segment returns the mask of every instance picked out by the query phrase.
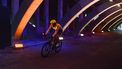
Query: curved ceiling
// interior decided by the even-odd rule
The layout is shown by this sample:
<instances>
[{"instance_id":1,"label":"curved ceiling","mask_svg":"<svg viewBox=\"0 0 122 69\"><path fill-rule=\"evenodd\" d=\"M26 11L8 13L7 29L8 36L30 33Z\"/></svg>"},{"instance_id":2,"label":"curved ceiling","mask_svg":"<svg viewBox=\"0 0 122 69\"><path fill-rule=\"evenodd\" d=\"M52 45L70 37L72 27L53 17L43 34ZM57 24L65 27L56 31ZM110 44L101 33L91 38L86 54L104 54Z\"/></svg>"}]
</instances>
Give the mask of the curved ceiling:
<instances>
[{"instance_id":1,"label":"curved ceiling","mask_svg":"<svg viewBox=\"0 0 122 69\"><path fill-rule=\"evenodd\" d=\"M122 18L120 18L118 19L108 27L108 29L109 31L112 27L113 26L121 20L122 20Z\"/></svg>"},{"instance_id":2,"label":"curved ceiling","mask_svg":"<svg viewBox=\"0 0 122 69\"><path fill-rule=\"evenodd\" d=\"M122 13L119 14L117 16L113 17L113 21L112 19L107 22L111 21L110 22L110 23L107 24L103 29L103 31L108 32L111 30L108 30L109 26L113 24L114 22L122 17L122 14L121 16ZM119 15L120 15L120 16L119 17ZM115 18L115 19L114 20L114 18Z\"/></svg>"},{"instance_id":3,"label":"curved ceiling","mask_svg":"<svg viewBox=\"0 0 122 69\"><path fill-rule=\"evenodd\" d=\"M86 23L81 29L79 33L81 33L91 22L95 20L102 14L115 7L119 5L120 4L122 4L122 2L118 3L117 3L113 5L108 7L99 13Z\"/></svg>"},{"instance_id":4,"label":"curved ceiling","mask_svg":"<svg viewBox=\"0 0 122 69\"><path fill-rule=\"evenodd\" d=\"M114 20L121 16L122 16L122 13L116 16L105 24L101 29L102 30L109 24Z\"/></svg>"},{"instance_id":5,"label":"curved ceiling","mask_svg":"<svg viewBox=\"0 0 122 69\"><path fill-rule=\"evenodd\" d=\"M88 4L84 7L76 14L69 20L63 28L63 30L64 32L66 28L71 24L74 19L75 19L82 13L90 7L96 3L100 1L98 0L94 0Z\"/></svg>"},{"instance_id":6,"label":"curved ceiling","mask_svg":"<svg viewBox=\"0 0 122 69\"><path fill-rule=\"evenodd\" d=\"M36 10L43 1L44 0L33 0L25 12L17 27L17 29L14 36L14 39L17 40L20 38L23 31L28 22ZM26 4L25 2L24 4ZM24 5L24 7L25 7L25 6ZM21 13L21 12L20 11L20 13Z\"/></svg>"},{"instance_id":7,"label":"curved ceiling","mask_svg":"<svg viewBox=\"0 0 122 69\"><path fill-rule=\"evenodd\" d=\"M19 39L20 38L23 31L26 25L36 10L43 1L44 0L29 0L32 1L28 8L26 10L19 23L16 30L14 38L17 39ZM73 21L80 15L90 7L94 5L95 4L101 0L93 0L93 1L86 5L81 9L80 10L80 11L75 14L66 24L63 28L63 31L65 31L65 30L72 22ZM99 13L90 20L81 28L80 33L91 23L93 22L91 21L94 21L99 18L100 15L106 12L111 9L116 8L114 7L118 7L118 5L122 4L122 2L118 3L117 3L109 7L108 7ZM107 18L120 11L122 11L122 9L120 9L112 13L106 17L101 20L103 21L98 22L98 24L91 30L94 31L97 27L98 25L99 27L99 23L100 24L107 19ZM103 26L102 29L107 25L107 24ZM113 24L111 26L115 24L113 22ZM110 22L109 20L108 24Z\"/></svg>"},{"instance_id":8,"label":"curved ceiling","mask_svg":"<svg viewBox=\"0 0 122 69\"><path fill-rule=\"evenodd\" d=\"M122 25L122 19L116 23L110 28L115 29L116 29L121 23Z\"/></svg>"},{"instance_id":9,"label":"curved ceiling","mask_svg":"<svg viewBox=\"0 0 122 69\"><path fill-rule=\"evenodd\" d=\"M109 14L108 16L103 19L98 23L97 22L97 26L96 24L92 30L93 33L101 23L102 23L107 19L113 15L119 12L122 12L122 9L118 9L120 10L114 11L114 12Z\"/></svg>"}]
</instances>

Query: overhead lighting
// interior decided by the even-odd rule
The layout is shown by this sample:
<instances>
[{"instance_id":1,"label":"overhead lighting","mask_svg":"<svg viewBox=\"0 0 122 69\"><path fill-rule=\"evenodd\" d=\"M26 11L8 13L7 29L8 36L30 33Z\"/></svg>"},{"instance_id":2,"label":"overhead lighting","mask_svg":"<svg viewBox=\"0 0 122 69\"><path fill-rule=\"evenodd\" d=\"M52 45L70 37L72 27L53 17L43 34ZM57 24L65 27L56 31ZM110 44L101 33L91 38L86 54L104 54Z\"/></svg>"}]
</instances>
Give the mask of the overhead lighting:
<instances>
[{"instance_id":1,"label":"overhead lighting","mask_svg":"<svg viewBox=\"0 0 122 69\"><path fill-rule=\"evenodd\" d=\"M113 0L109 0L109 2L113 2Z\"/></svg>"},{"instance_id":2,"label":"overhead lighting","mask_svg":"<svg viewBox=\"0 0 122 69\"><path fill-rule=\"evenodd\" d=\"M100 31L103 33L105 31Z\"/></svg>"},{"instance_id":3,"label":"overhead lighting","mask_svg":"<svg viewBox=\"0 0 122 69\"><path fill-rule=\"evenodd\" d=\"M94 34L95 34L95 32L91 32Z\"/></svg>"},{"instance_id":4,"label":"overhead lighting","mask_svg":"<svg viewBox=\"0 0 122 69\"><path fill-rule=\"evenodd\" d=\"M108 31L110 31L109 28Z\"/></svg>"},{"instance_id":5,"label":"overhead lighting","mask_svg":"<svg viewBox=\"0 0 122 69\"><path fill-rule=\"evenodd\" d=\"M79 16L76 17L79 18Z\"/></svg>"},{"instance_id":6,"label":"overhead lighting","mask_svg":"<svg viewBox=\"0 0 122 69\"><path fill-rule=\"evenodd\" d=\"M80 36L84 36L84 34L80 34Z\"/></svg>"},{"instance_id":7,"label":"overhead lighting","mask_svg":"<svg viewBox=\"0 0 122 69\"><path fill-rule=\"evenodd\" d=\"M36 25L30 22L28 23L34 27L36 27Z\"/></svg>"},{"instance_id":8,"label":"overhead lighting","mask_svg":"<svg viewBox=\"0 0 122 69\"><path fill-rule=\"evenodd\" d=\"M32 23L30 22L28 23L32 25Z\"/></svg>"},{"instance_id":9,"label":"overhead lighting","mask_svg":"<svg viewBox=\"0 0 122 69\"><path fill-rule=\"evenodd\" d=\"M96 15L93 19L94 20L96 20L99 16L100 15Z\"/></svg>"},{"instance_id":10,"label":"overhead lighting","mask_svg":"<svg viewBox=\"0 0 122 69\"><path fill-rule=\"evenodd\" d=\"M85 14L85 17L87 17L87 14Z\"/></svg>"},{"instance_id":11,"label":"overhead lighting","mask_svg":"<svg viewBox=\"0 0 122 69\"><path fill-rule=\"evenodd\" d=\"M33 24L32 26L35 27L37 26Z\"/></svg>"},{"instance_id":12,"label":"overhead lighting","mask_svg":"<svg viewBox=\"0 0 122 69\"><path fill-rule=\"evenodd\" d=\"M121 5L119 4L116 6L121 7Z\"/></svg>"}]
</instances>

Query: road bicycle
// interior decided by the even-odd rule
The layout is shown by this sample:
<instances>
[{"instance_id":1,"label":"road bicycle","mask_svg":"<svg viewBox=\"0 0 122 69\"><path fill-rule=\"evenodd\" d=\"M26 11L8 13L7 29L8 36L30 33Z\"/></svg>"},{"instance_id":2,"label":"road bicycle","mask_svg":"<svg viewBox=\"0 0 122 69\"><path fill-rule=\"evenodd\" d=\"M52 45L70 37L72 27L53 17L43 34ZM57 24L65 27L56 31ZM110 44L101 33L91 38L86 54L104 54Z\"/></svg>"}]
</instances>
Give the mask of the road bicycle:
<instances>
[{"instance_id":1,"label":"road bicycle","mask_svg":"<svg viewBox=\"0 0 122 69\"><path fill-rule=\"evenodd\" d=\"M41 52L42 57L48 57L50 55L55 54L60 52L62 48L62 45L63 37L60 36L58 39L59 40L54 40L54 37L48 37L48 41L43 44Z\"/></svg>"}]
</instances>

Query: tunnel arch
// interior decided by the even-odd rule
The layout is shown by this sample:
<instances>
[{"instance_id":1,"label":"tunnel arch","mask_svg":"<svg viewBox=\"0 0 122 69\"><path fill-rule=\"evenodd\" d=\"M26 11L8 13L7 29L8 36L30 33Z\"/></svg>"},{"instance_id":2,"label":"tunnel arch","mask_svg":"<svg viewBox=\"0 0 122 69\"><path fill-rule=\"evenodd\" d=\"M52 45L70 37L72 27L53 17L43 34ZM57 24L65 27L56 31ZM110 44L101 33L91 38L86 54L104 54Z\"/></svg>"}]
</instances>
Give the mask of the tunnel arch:
<instances>
[{"instance_id":1,"label":"tunnel arch","mask_svg":"<svg viewBox=\"0 0 122 69\"><path fill-rule=\"evenodd\" d=\"M64 32L66 28L71 24L74 19L75 19L82 13L91 6L100 1L101 0L94 0L85 6L77 13L67 22L63 28L63 30Z\"/></svg>"},{"instance_id":2,"label":"tunnel arch","mask_svg":"<svg viewBox=\"0 0 122 69\"><path fill-rule=\"evenodd\" d=\"M116 16L105 24L101 29L101 30L105 31L104 30L107 26L109 24L114 20L121 16L122 16L122 13Z\"/></svg>"},{"instance_id":3,"label":"tunnel arch","mask_svg":"<svg viewBox=\"0 0 122 69\"><path fill-rule=\"evenodd\" d=\"M117 24L115 23L118 23L121 19L122 21L122 17L118 19L108 27L108 31L109 30L115 25Z\"/></svg>"},{"instance_id":4,"label":"tunnel arch","mask_svg":"<svg viewBox=\"0 0 122 69\"><path fill-rule=\"evenodd\" d=\"M13 31L13 34L15 32L14 37L17 40L21 37L21 35L28 21L29 21L30 18L30 19L34 12L35 12L35 11L43 1L43 0L29 0L33 2L30 4L29 8L28 7L25 13L19 23L16 27L14 27L14 29L17 29ZM83 9L82 9L76 14L76 16L74 17L74 19L81 14L82 12L85 11L86 9L98 2L99 0L94 0L84 7ZM63 30L65 30L66 29L66 26L68 27L68 25L64 26ZM74 20L70 19L70 21L68 23L72 22ZM35 7L33 7L34 5L33 4L36 3ZM29 11L31 9L31 13ZM27 13L29 16L27 16ZM32 7L33 7L33 8ZM15 23L14 23L15 24Z\"/></svg>"},{"instance_id":5,"label":"tunnel arch","mask_svg":"<svg viewBox=\"0 0 122 69\"><path fill-rule=\"evenodd\" d=\"M98 22L96 26L95 24L95 26L92 30L93 33L100 25L102 23L107 19L113 15L119 12L122 12L122 9L118 9L120 10L114 11L114 12L110 14L99 22L99 24ZM100 29L100 31L101 31L101 30Z\"/></svg>"},{"instance_id":6,"label":"tunnel arch","mask_svg":"<svg viewBox=\"0 0 122 69\"><path fill-rule=\"evenodd\" d=\"M96 20L96 18L100 16L102 14L115 7L119 4L122 4L122 2L118 2L120 3L117 3L108 7L96 15L90 20L80 29L79 34L89 25L92 21Z\"/></svg>"},{"instance_id":7,"label":"tunnel arch","mask_svg":"<svg viewBox=\"0 0 122 69\"><path fill-rule=\"evenodd\" d=\"M112 21L106 25L106 27L103 28L103 31L109 32L110 30L107 29L109 28L110 25L112 25L116 20L120 19L122 17L121 15L120 16L118 15L118 17L116 16L115 17L117 17L116 19L113 19L113 20L109 20ZM121 14L121 13L120 13Z\"/></svg>"},{"instance_id":8,"label":"tunnel arch","mask_svg":"<svg viewBox=\"0 0 122 69\"><path fill-rule=\"evenodd\" d=\"M21 15L21 17L18 15L18 16L16 16L15 20L13 21L12 25L14 25L12 26L13 29L12 30L14 31L12 33L13 33L14 37L15 40L19 40L19 38L21 37L21 35L24 29L31 17L32 17L32 15L33 15L37 8L40 6L40 4L43 2L43 0L29 0L29 1L26 1L27 0L23 1L23 3L22 5L21 8L23 8L23 5L24 7L27 7L23 9L23 12L22 9L20 9L19 13L17 13ZM16 18L19 18L17 19L18 21L16 21ZM28 2L26 3L26 2ZM24 15L22 16L22 15ZM28 3L29 2L29 3Z\"/></svg>"},{"instance_id":9,"label":"tunnel arch","mask_svg":"<svg viewBox=\"0 0 122 69\"><path fill-rule=\"evenodd\" d=\"M33 14L34 12L38 7L43 1L44 0L35 0L31 3L30 7L34 2L41 1L39 2L38 3L35 8L34 10L33 8L34 11L33 10L32 15L31 13L29 19L27 16L28 19L24 22L23 22L26 18L26 16L24 15L22 20L21 20L19 25L17 29L15 33L15 39L19 39L23 31L24 27L25 27L27 22ZM64 31L72 21L77 17L84 11L90 7L91 6L98 2L99 2L99 0L95 0L93 1L87 5L82 9L72 18L71 18L63 28ZM23 23L23 25L20 25L21 24ZM28 9L27 12L29 9L28 7ZM27 14L29 13L24 13ZM32 10L32 8L30 9ZM119 2L119 4L120 4L120 3ZM20 28L22 29L19 29Z\"/></svg>"},{"instance_id":10,"label":"tunnel arch","mask_svg":"<svg viewBox=\"0 0 122 69\"><path fill-rule=\"evenodd\" d=\"M117 29L118 26L122 24L122 18L119 22L112 26L114 27L111 28Z\"/></svg>"}]
</instances>

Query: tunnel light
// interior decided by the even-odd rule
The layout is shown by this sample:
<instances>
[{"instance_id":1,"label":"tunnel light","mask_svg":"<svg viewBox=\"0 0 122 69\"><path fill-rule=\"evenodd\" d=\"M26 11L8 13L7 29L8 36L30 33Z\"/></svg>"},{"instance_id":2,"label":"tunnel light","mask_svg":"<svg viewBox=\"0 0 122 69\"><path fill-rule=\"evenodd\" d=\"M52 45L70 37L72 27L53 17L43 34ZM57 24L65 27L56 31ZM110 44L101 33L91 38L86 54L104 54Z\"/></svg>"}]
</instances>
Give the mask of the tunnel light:
<instances>
[{"instance_id":1,"label":"tunnel light","mask_svg":"<svg viewBox=\"0 0 122 69\"><path fill-rule=\"evenodd\" d=\"M119 4L116 6L121 7L121 5Z\"/></svg>"},{"instance_id":2,"label":"tunnel light","mask_svg":"<svg viewBox=\"0 0 122 69\"><path fill-rule=\"evenodd\" d=\"M85 18L86 17L89 15L85 14Z\"/></svg>"},{"instance_id":3,"label":"tunnel light","mask_svg":"<svg viewBox=\"0 0 122 69\"><path fill-rule=\"evenodd\" d=\"M112 29L115 30L117 29Z\"/></svg>"},{"instance_id":4,"label":"tunnel light","mask_svg":"<svg viewBox=\"0 0 122 69\"><path fill-rule=\"evenodd\" d=\"M33 23L29 22L30 25L33 25L31 24Z\"/></svg>"},{"instance_id":5,"label":"tunnel light","mask_svg":"<svg viewBox=\"0 0 122 69\"><path fill-rule=\"evenodd\" d=\"M108 31L110 32L109 28Z\"/></svg>"},{"instance_id":6,"label":"tunnel light","mask_svg":"<svg viewBox=\"0 0 122 69\"><path fill-rule=\"evenodd\" d=\"M59 40L63 40L64 38L63 37L59 37Z\"/></svg>"},{"instance_id":7,"label":"tunnel light","mask_svg":"<svg viewBox=\"0 0 122 69\"><path fill-rule=\"evenodd\" d=\"M34 27L36 27L36 25L30 22L28 23Z\"/></svg>"},{"instance_id":8,"label":"tunnel light","mask_svg":"<svg viewBox=\"0 0 122 69\"><path fill-rule=\"evenodd\" d=\"M94 20L96 20L99 16L100 15L96 15L93 19Z\"/></svg>"},{"instance_id":9,"label":"tunnel light","mask_svg":"<svg viewBox=\"0 0 122 69\"><path fill-rule=\"evenodd\" d=\"M103 33L105 31L100 31Z\"/></svg>"},{"instance_id":10,"label":"tunnel light","mask_svg":"<svg viewBox=\"0 0 122 69\"><path fill-rule=\"evenodd\" d=\"M35 28L37 26L33 24L32 26Z\"/></svg>"},{"instance_id":11,"label":"tunnel light","mask_svg":"<svg viewBox=\"0 0 122 69\"><path fill-rule=\"evenodd\" d=\"M79 18L79 16L76 17Z\"/></svg>"},{"instance_id":12,"label":"tunnel light","mask_svg":"<svg viewBox=\"0 0 122 69\"><path fill-rule=\"evenodd\" d=\"M15 48L19 49L17 48L23 48L24 47L23 44L15 44Z\"/></svg>"},{"instance_id":13,"label":"tunnel light","mask_svg":"<svg viewBox=\"0 0 122 69\"><path fill-rule=\"evenodd\" d=\"M80 34L80 36L84 36L84 34Z\"/></svg>"},{"instance_id":14,"label":"tunnel light","mask_svg":"<svg viewBox=\"0 0 122 69\"><path fill-rule=\"evenodd\" d=\"M95 34L95 32L91 32L94 34Z\"/></svg>"},{"instance_id":15,"label":"tunnel light","mask_svg":"<svg viewBox=\"0 0 122 69\"><path fill-rule=\"evenodd\" d=\"M113 0L109 0L109 2L113 2Z\"/></svg>"}]
</instances>

